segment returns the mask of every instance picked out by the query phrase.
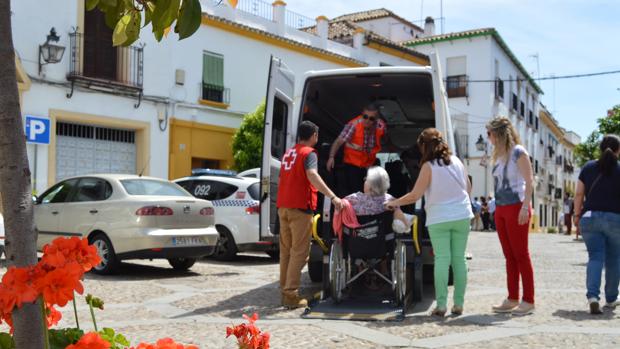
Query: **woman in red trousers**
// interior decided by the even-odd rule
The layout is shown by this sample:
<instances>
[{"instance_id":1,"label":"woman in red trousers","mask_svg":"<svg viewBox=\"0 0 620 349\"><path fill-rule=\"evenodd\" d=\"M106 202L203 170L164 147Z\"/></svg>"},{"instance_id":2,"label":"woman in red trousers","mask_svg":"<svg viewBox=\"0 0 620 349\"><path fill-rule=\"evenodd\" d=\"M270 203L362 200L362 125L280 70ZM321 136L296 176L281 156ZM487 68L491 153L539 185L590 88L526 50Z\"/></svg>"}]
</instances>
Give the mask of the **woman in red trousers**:
<instances>
[{"instance_id":1,"label":"woman in red trousers","mask_svg":"<svg viewBox=\"0 0 620 349\"><path fill-rule=\"evenodd\" d=\"M524 315L531 314L534 310L534 275L528 247L528 236L531 213L530 203L533 192L533 179L532 168L528 152L520 143L519 135L509 119L505 117L496 117L487 124L489 141L494 145L493 158L493 175L494 179L496 204L495 219L498 235L506 261L506 265L508 296L501 304L493 306L493 311L500 313L511 313L515 315ZM521 279L523 290L523 297L519 298L520 284Z\"/></svg>"}]
</instances>

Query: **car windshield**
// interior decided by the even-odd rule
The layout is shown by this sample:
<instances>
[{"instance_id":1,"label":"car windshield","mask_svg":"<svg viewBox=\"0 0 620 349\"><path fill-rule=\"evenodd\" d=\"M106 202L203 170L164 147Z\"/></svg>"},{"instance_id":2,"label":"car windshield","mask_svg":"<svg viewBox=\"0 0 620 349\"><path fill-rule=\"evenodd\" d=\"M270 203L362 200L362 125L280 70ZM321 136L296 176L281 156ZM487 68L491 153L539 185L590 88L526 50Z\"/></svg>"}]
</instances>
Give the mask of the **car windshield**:
<instances>
[{"instance_id":1,"label":"car windshield","mask_svg":"<svg viewBox=\"0 0 620 349\"><path fill-rule=\"evenodd\" d=\"M126 191L130 195L143 195L166 196L192 196L176 184L164 181L145 179L129 179L120 181Z\"/></svg>"}]
</instances>

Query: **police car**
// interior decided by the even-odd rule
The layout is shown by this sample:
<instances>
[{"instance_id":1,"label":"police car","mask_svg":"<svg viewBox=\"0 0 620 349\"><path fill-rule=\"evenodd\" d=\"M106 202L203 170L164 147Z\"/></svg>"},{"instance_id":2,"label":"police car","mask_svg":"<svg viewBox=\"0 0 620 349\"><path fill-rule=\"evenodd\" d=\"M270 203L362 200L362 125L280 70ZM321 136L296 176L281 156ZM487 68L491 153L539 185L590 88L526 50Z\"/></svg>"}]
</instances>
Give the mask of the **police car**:
<instances>
[{"instance_id":1,"label":"police car","mask_svg":"<svg viewBox=\"0 0 620 349\"><path fill-rule=\"evenodd\" d=\"M239 177L234 171L207 169L194 169L191 176L173 181L183 187L195 197L211 201L215 210L215 220L216 228L220 235L217 247L213 257L220 260L233 260L238 252L265 252L273 258L277 258L279 254L277 241L261 239L259 234L260 194L260 187L259 180L255 178Z\"/></svg>"}]
</instances>

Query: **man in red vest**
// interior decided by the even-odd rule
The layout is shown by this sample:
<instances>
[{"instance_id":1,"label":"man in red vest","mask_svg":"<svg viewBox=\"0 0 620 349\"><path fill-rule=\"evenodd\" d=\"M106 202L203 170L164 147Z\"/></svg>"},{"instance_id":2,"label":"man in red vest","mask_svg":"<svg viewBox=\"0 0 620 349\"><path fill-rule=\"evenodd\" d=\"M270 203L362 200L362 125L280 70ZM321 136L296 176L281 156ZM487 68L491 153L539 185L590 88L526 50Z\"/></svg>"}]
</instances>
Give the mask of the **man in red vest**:
<instances>
[{"instance_id":1,"label":"man in red vest","mask_svg":"<svg viewBox=\"0 0 620 349\"><path fill-rule=\"evenodd\" d=\"M318 141L318 127L310 121L302 121L298 129L298 144L287 150L282 158L279 181L277 203L280 226L279 243L280 251L280 286L282 294L282 305L288 308L306 307L308 302L299 295L301 272L308 259L311 234L312 217L317 204L317 190L324 194L326 200L330 200L337 211L342 208L341 200L328 188L318 173L318 161L317 152L313 147Z\"/></svg>"},{"instance_id":2,"label":"man in red vest","mask_svg":"<svg viewBox=\"0 0 620 349\"><path fill-rule=\"evenodd\" d=\"M362 191L365 176L368 168L374 165L376 160L376 155L381 149L381 140L386 131L386 126L383 120L379 119L379 110L375 104L369 104L364 109L362 114L355 117L346 124L339 136L334 142L330 148L329 159L327 163L327 170L330 171L334 168L334 158L339 148L344 144L344 171L347 179L346 186L347 195L355 192Z\"/></svg>"}]
</instances>

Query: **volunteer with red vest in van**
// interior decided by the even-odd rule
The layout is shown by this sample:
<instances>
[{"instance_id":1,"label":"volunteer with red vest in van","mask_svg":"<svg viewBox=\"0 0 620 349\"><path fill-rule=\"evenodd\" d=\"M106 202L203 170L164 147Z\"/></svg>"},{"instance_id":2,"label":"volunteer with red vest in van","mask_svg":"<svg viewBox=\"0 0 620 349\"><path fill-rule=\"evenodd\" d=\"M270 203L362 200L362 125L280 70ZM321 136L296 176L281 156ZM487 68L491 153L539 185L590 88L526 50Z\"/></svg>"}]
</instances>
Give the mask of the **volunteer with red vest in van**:
<instances>
[{"instance_id":1,"label":"volunteer with red vest in van","mask_svg":"<svg viewBox=\"0 0 620 349\"><path fill-rule=\"evenodd\" d=\"M287 151L282 157L276 206L277 204L280 226L279 242L280 254L280 287L282 295L282 305L288 308L306 307L308 302L299 295L301 272L308 259L310 245L312 217L317 205L317 190L324 194L326 200L331 200L337 211L342 208L341 200L328 188L318 173L318 161L317 152L313 147L318 141L318 127L310 121L302 121L298 129L298 143Z\"/></svg>"},{"instance_id":2,"label":"volunteer with red vest in van","mask_svg":"<svg viewBox=\"0 0 620 349\"><path fill-rule=\"evenodd\" d=\"M386 131L386 126L383 120L379 119L379 110L375 104L369 104L364 109L362 114L355 117L346 124L339 136L330 148L329 159L327 163L327 170L330 171L334 168L334 158L339 148L344 144L344 169L347 180L346 186L347 191L346 194L354 193L362 190L364 181L368 168L374 165L376 160L376 155L381 149L381 140Z\"/></svg>"}]
</instances>

